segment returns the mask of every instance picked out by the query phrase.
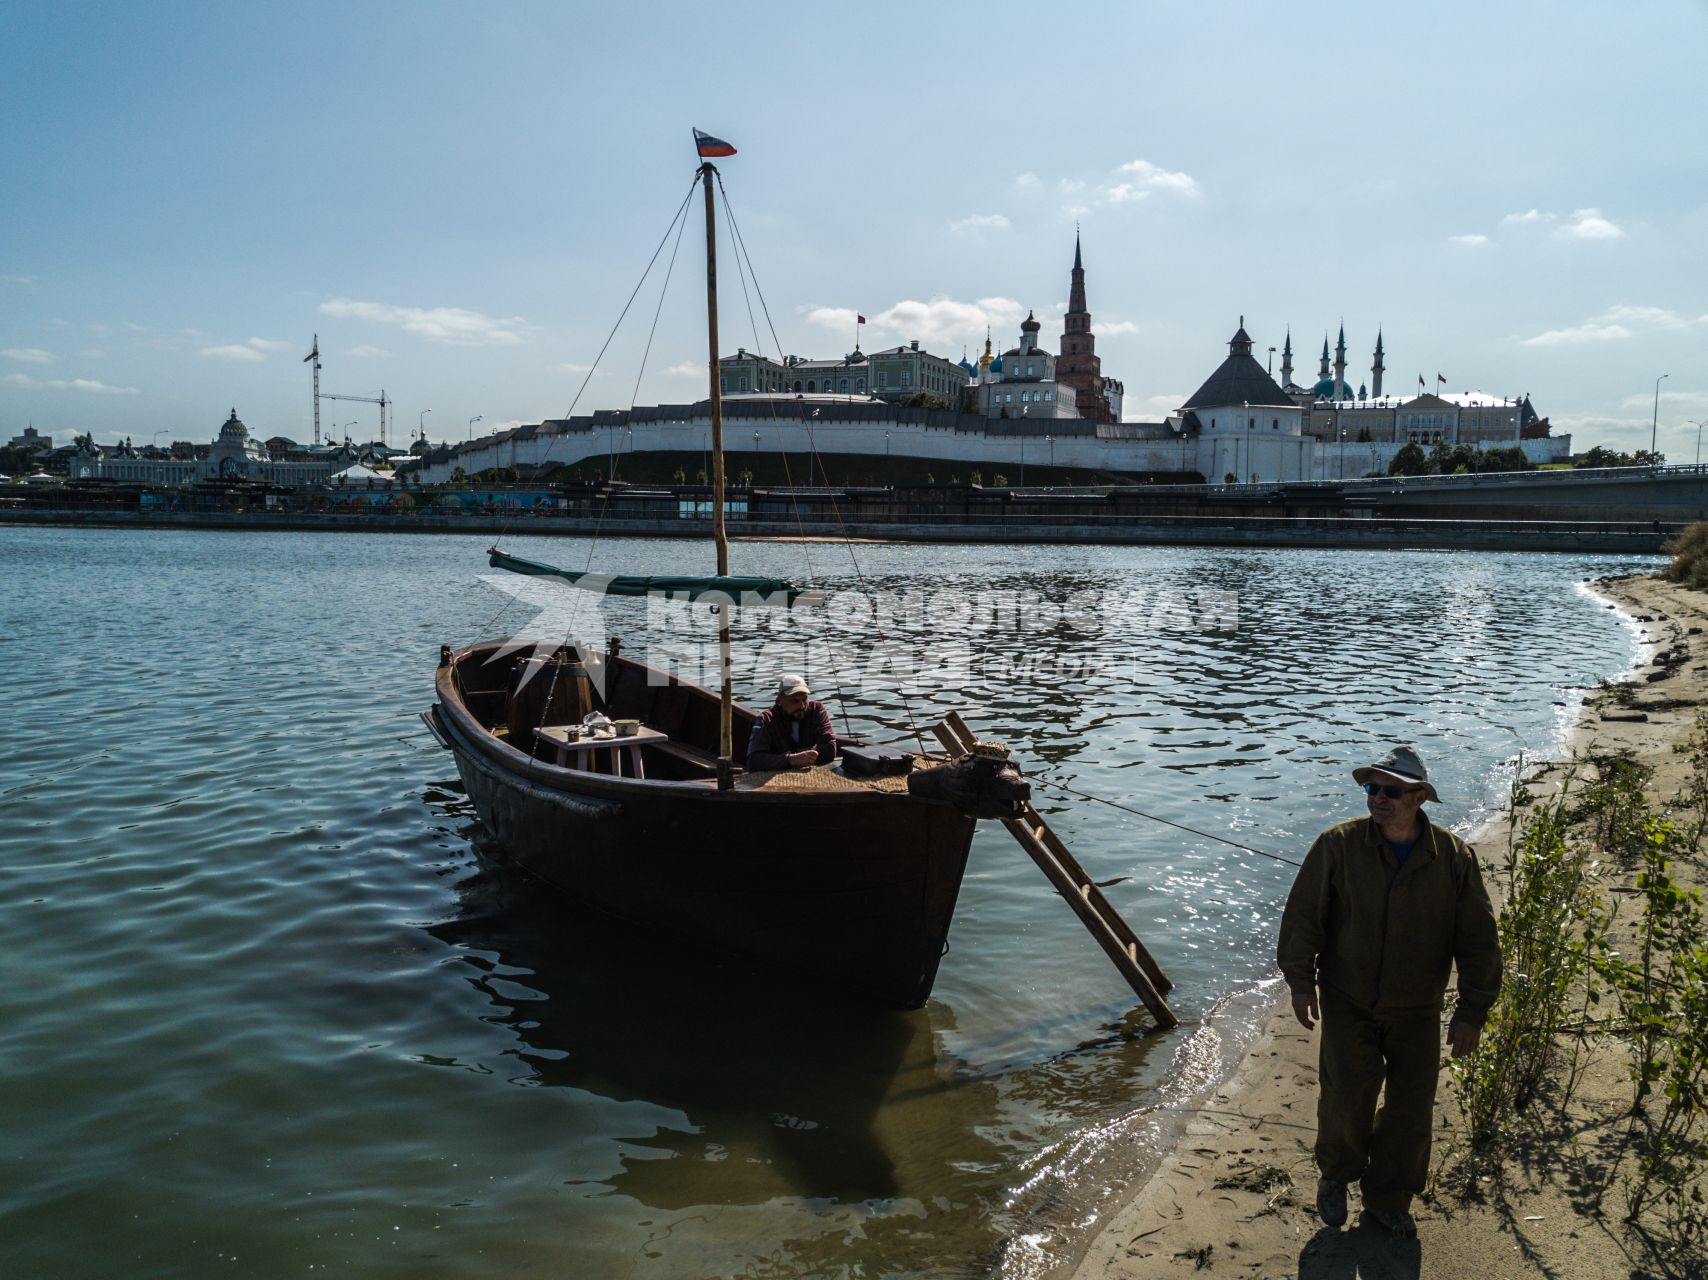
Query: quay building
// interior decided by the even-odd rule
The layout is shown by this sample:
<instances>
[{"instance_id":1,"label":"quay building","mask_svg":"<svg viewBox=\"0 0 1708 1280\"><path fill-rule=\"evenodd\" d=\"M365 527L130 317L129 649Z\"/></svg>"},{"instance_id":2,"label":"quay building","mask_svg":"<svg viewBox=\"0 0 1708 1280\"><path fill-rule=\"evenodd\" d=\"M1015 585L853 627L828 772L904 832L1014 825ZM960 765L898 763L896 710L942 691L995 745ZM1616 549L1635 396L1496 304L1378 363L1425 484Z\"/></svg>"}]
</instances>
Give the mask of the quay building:
<instances>
[{"instance_id":1,"label":"quay building","mask_svg":"<svg viewBox=\"0 0 1708 1280\"><path fill-rule=\"evenodd\" d=\"M202 457L181 460L151 448L137 450L128 439L115 447L96 446L90 438L81 436L75 452L67 459L67 473L71 479L102 479L165 487L182 487L199 483L246 481L282 486L319 486L360 460L354 449L321 447L316 456L291 452L277 458L264 443L254 438L233 409Z\"/></svg>"}]
</instances>

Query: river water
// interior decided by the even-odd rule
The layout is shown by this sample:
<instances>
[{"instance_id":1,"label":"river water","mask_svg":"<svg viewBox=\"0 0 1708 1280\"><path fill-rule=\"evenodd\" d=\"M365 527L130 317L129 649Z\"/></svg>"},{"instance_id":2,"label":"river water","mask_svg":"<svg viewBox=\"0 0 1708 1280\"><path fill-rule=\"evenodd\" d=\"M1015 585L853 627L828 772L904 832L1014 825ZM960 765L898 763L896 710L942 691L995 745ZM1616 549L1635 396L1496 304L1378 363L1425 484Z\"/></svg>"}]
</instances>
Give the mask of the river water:
<instances>
[{"instance_id":1,"label":"river water","mask_svg":"<svg viewBox=\"0 0 1708 1280\"><path fill-rule=\"evenodd\" d=\"M420 727L440 643L577 628L681 635L699 621L616 601L570 619L487 583L482 537L7 529L0 634L14 664L0 795L0 1079L0 1273L9 1277L298 1276L1035 1276L1059 1264L1169 1132L1176 1109L1228 1069L1272 991L1271 946L1291 867L1316 829L1362 810L1347 771L1394 738L1417 742L1445 799L1435 817L1463 830L1500 804L1516 756L1557 751L1581 689L1631 667L1641 637L1582 587L1590 577L1652 566L1643 558L1131 548L738 544L736 571L816 577L833 595L811 619L754 617L737 694L758 704L778 668L803 667L854 728L898 736L950 706L1016 749L1046 814L1170 973L1182 1028L1159 1035L1074 918L1000 826L981 826L934 998L917 1013L869 1012L583 911L517 872L485 844L450 762ZM511 538L516 554L630 573L706 572L709 556L694 542ZM1196 829L1202 836L1068 795L1062 785Z\"/></svg>"}]
</instances>

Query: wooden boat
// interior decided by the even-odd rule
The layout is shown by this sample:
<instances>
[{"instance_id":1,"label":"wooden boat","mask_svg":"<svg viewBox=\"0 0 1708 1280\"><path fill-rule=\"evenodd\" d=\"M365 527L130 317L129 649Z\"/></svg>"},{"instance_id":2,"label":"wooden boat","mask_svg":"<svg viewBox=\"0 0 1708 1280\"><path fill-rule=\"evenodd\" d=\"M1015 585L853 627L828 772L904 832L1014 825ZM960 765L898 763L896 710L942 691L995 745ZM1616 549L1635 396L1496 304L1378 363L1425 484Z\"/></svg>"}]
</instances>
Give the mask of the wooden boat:
<instances>
[{"instance_id":1,"label":"wooden boat","mask_svg":"<svg viewBox=\"0 0 1708 1280\"><path fill-rule=\"evenodd\" d=\"M918 1007L928 998L943 954L976 820L952 803L911 793L905 776L855 778L840 763L768 772L741 772L734 748L745 745L756 713L735 704L731 693L729 615L725 607L720 620L722 691L713 692L621 656L615 646L606 658L602 691L584 677L584 662L601 657L565 648L545 659L550 674L529 676L528 663L493 662L499 641L443 653L428 725L451 752L477 814L505 853L539 877L659 937L742 952L893 1006ZM667 580L663 589L690 595L703 589L795 593L791 584L729 578L718 360L713 165L703 162L698 175L705 191L716 578ZM554 726L576 725L589 710L642 724L638 745L618 748L602 772L600 754L552 737ZM494 553L492 564L520 572L581 576ZM603 589L638 595L660 583L633 578ZM734 151L695 132L701 158Z\"/></svg>"},{"instance_id":2,"label":"wooden boat","mask_svg":"<svg viewBox=\"0 0 1708 1280\"><path fill-rule=\"evenodd\" d=\"M929 997L947 937L976 821L950 804L912 796L905 777L853 778L839 765L740 774L726 791L716 785L719 695L618 655L607 667L604 694L576 704L664 732L669 741L640 746L644 778L566 767L528 750L534 723L528 693L539 676L518 694L510 664L488 662L499 646L495 641L451 653L439 670L430 723L450 751L482 823L509 857L548 882L661 937L745 953L898 1008L918 1007ZM737 705L734 717L743 741L756 715Z\"/></svg>"}]
</instances>

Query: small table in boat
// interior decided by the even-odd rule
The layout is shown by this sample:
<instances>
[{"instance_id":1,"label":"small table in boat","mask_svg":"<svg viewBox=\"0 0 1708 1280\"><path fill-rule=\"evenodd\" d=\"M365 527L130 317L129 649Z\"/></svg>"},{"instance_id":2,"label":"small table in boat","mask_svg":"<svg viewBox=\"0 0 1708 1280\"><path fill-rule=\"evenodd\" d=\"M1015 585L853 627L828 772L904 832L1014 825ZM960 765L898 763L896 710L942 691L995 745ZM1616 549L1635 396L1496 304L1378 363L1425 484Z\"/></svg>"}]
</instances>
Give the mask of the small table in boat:
<instances>
[{"instance_id":1,"label":"small table in boat","mask_svg":"<svg viewBox=\"0 0 1708 1280\"><path fill-rule=\"evenodd\" d=\"M626 751L629 764L628 776L644 780L645 774L640 747L651 744L668 743L669 735L642 725L634 735L620 736L568 738L566 726L549 726L537 730L538 737L556 750L556 764L573 769L588 768L593 752L608 750L612 776L622 776L622 757Z\"/></svg>"}]
</instances>

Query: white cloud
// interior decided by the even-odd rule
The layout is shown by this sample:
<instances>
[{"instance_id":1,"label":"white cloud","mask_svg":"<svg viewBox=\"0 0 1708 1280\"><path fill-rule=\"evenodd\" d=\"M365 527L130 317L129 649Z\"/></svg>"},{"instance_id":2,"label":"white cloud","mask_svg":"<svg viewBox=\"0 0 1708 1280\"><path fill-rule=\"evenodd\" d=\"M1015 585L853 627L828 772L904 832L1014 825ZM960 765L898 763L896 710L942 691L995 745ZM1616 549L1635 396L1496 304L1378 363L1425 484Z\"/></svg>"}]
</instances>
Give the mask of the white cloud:
<instances>
[{"instance_id":1,"label":"white cloud","mask_svg":"<svg viewBox=\"0 0 1708 1280\"><path fill-rule=\"evenodd\" d=\"M573 362L562 362L546 366L546 371L552 373L560 373L580 375L585 375L592 371L592 366Z\"/></svg>"},{"instance_id":2,"label":"white cloud","mask_svg":"<svg viewBox=\"0 0 1708 1280\"><path fill-rule=\"evenodd\" d=\"M1512 213L1505 216L1501 221L1501 226L1514 225L1524 225L1550 221L1554 220L1555 215L1533 208L1521 213Z\"/></svg>"},{"instance_id":3,"label":"white cloud","mask_svg":"<svg viewBox=\"0 0 1708 1280\"><path fill-rule=\"evenodd\" d=\"M50 352L41 349L31 348L8 348L0 350L0 355L19 362L40 365L53 363L55 358Z\"/></svg>"},{"instance_id":4,"label":"white cloud","mask_svg":"<svg viewBox=\"0 0 1708 1280\"><path fill-rule=\"evenodd\" d=\"M663 375L674 377L684 377L703 378L707 376L707 363L703 361L683 361L662 370Z\"/></svg>"},{"instance_id":5,"label":"white cloud","mask_svg":"<svg viewBox=\"0 0 1708 1280\"><path fill-rule=\"evenodd\" d=\"M1099 337L1110 337L1133 333L1137 332L1137 325L1131 321L1116 321L1112 322L1097 322L1092 325L1092 332Z\"/></svg>"},{"instance_id":6,"label":"white cloud","mask_svg":"<svg viewBox=\"0 0 1708 1280\"><path fill-rule=\"evenodd\" d=\"M991 231L1008 231L1011 225L1007 217L1000 214L978 214L950 222L950 231L960 234Z\"/></svg>"},{"instance_id":7,"label":"white cloud","mask_svg":"<svg viewBox=\"0 0 1708 1280\"><path fill-rule=\"evenodd\" d=\"M351 349L348 354L354 358L390 358L391 352L371 345L360 345Z\"/></svg>"},{"instance_id":8,"label":"white cloud","mask_svg":"<svg viewBox=\"0 0 1708 1280\"><path fill-rule=\"evenodd\" d=\"M100 336L104 336L109 335L112 331L112 326L102 322L92 322L86 324L85 328L90 332Z\"/></svg>"},{"instance_id":9,"label":"white cloud","mask_svg":"<svg viewBox=\"0 0 1708 1280\"><path fill-rule=\"evenodd\" d=\"M0 285L26 287L35 284L36 277L30 275L10 274L0 274Z\"/></svg>"},{"instance_id":10,"label":"white cloud","mask_svg":"<svg viewBox=\"0 0 1708 1280\"><path fill-rule=\"evenodd\" d=\"M1525 346L1548 346L1577 345L1626 340L1641 332L1678 332L1697 325L1708 324L1708 316L1698 316L1693 320L1667 308L1618 304L1574 327L1547 331L1521 341Z\"/></svg>"},{"instance_id":11,"label":"white cloud","mask_svg":"<svg viewBox=\"0 0 1708 1280\"><path fill-rule=\"evenodd\" d=\"M452 307L418 308L336 298L321 304L319 311L328 316L359 319L400 328L407 333L433 341L462 345L511 345L523 341L517 329L525 323L518 317L494 318L475 311Z\"/></svg>"},{"instance_id":12,"label":"white cloud","mask_svg":"<svg viewBox=\"0 0 1708 1280\"><path fill-rule=\"evenodd\" d=\"M31 390L75 391L103 395L139 395L137 388L108 386L96 380L82 378L67 380L37 380L22 374L10 374L4 379L8 384Z\"/></svg>"},{"instance_id":13,"label":"white cloud","mask_svg":"<svg viewBox=\"0 0 1708 1280\"><path fill-rule=\"evenodd\" d=\"M857 313L854 309L817 306L806 309L804 319L810 325L833 332L846 334L854 331L857 327Z\"/></svg>"},{"instance_id":14,"label":"white cloud","mask_svg":"<svg viewBox=\"0 0 1708 1280\"><path fill-rule=\"evenodd\" d=\"M1477 248L1486 246L1490 243L1489 236L1481 234L1465 234L1447 236L1447 244L1467 248Z\"/></svg>"},{"instance_id":15,"label":"white cloud","mask_svg":"<svg viewBox=\"0 0 1708 1280\"><path fill-rule=\"evenodd\" d=\"M1632 330L1620 324L1590 321L1570 328L1547 331L1523 340L1521 345L1541 347L1546 346L1574 345L1623 340L1633 336Z\"/></svg>"},{"instance_id":16,"label":"white cloud","mask_svg":"<svg viewBox=\"0 0 1708 1280\"><path fill-rule=\"evenodd\" d=\"M248 346L232 344L203 347L199 353L204 357L231 362L262 362L266 359L261 353Z\"/></svg>"},{"instance_id":17,"label":"white cloud","mask_svg":"<svg viewBox=\"0 0 1708 1280\"><path fill-rule=\"evenodd\" d=\"M1673 391L1662 391L1659 397L1660 406L1692 412L1708 411L1708 391L1677 390ZM1621 407L1643 409L1650 409L1654 402L1653 393L1641 393L1629 396L1623 401Z\"/></svg>"},{"instance_id":18,"label":"white cloud","mask_svg":"<svg viewBox=\"0 0 1708 1280\"><path fill-rule=\"evenodd\" d=\"M872 318L876 326L935 349L956 344L967 344L983 341L987 327L996 335L1000 344L1012 332L1017 335L1019 323L1027 311L1014 299L995 297L966 302L938 297L928 301L902 300Z\"/></svg>"},{"instance_id":19,"label":"white cloud","mask_svg":"<svg viewBox=\"0 0 1708 1280\"><path fill-rule=\"evenodd\" d=\"M247 340L247 345L261 351L281 351L290 349L295 345L285 341L264 339L257 337L252 337Z\"/></svg>"},{"instance_id":20,"label":"white cloud","mask_svg":"<svg viewBox=\"0 0 1708 1280\"><path fill-rule=\"evenodd\" d=\"M1556 235L1563 238L1590 240L1602 240L1623 238L1626 234L1621 228L1601 215L1597 208L1576 209L1571 216L1572 221L1557 230Z\"/></svg>"},{"instance_id":21,"label":"white cloud","mask_svg":"<svg viewBox=\"0 0 1708 1280\"><path fill-rule=\"evenodd\" d=\"M1187 173L1166 170L1144 159L1136 159L1119 167L1115 172L1123 177L1117 182L1106 188L1106 197L1111 204L1146 198L1154 192L1194 199L1202 195L1197 182Z\"/></svg>"},{"instance_id":22,"label":"white cloud","mask_svg":"<svg viewBox=\"0 0 1708 1280\"><path fill-rule=\"evenodd\" d=\"M1145 398L1143 403L1155 406L1160 409L1171 410L1180 407L1190 393L1184 391L1180 393L1167 393L1155 394Z\"/></svg>"},{"instance_id":23,"label":"white cloud","mask_svg":"<svg viewBox=\"0 0 1708 1280\"><path fill-rule=\"evenodd\" d=\"M1018 175L1014 181L1014 185L1022 190L1033 191L1040 189L1043 184L1035 173L1027 171Z\"/></svg>"}]
</instances>

